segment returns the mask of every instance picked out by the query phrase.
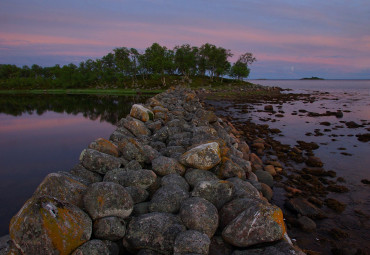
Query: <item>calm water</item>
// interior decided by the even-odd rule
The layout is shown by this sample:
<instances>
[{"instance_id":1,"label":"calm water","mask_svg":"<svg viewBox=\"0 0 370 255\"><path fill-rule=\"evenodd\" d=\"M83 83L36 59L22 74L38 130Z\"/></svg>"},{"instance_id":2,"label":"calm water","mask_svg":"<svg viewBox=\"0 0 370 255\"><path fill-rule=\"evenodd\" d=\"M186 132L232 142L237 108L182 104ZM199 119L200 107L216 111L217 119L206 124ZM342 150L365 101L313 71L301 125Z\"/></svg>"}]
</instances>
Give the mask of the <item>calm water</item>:
<instances>
[{"instance_id":1,"label":"calm water","mask_svg":"<svg viewBox=\"0 0 370 255\"><path fill-rule=\"evenodd\" d=\"M39 184L48 173L60 171L68 171L77 163L80 152L98 137L108 138L115 128L114 124L121 118L127 115L133 103L142 102L144 98L117 96L50 95L0 95L0 222L0 236L8 233L9 222L11 218L31 195Z\"/></svg>"}]
</instances>

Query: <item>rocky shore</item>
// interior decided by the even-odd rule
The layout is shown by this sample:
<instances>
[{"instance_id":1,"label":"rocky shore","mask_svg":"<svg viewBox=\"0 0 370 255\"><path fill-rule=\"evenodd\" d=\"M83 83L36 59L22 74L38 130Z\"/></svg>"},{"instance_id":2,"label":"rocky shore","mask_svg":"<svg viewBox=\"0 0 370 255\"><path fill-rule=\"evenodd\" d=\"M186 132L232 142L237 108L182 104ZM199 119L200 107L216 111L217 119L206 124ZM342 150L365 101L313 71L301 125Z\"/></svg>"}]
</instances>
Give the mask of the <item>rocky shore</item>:
<instances>
[{"instance_id":1,"label":"rocky shore","mask_svg":"<svg viewBox=\"0 0 370 255\"><path fill-rule=\"evenodd\" d=\"M109 140L100 138L92 142L80 155L80 163L69 171L49 174L38 187L33 195L13 218L10 223L10 238L2 238L1 254L198 254L305 254L293 246L287 234L282 212L280 208L268 202L271 198L274 173L272 167L264 165L259 157L251 151L243 136L227 121L220 119L211 111L205 110L194 92L184 88L173 88L148 100L145 105L133 105L129 116L121 120ZM273 169L279 171L277 164Z\"/></svg>"}]
</instances>

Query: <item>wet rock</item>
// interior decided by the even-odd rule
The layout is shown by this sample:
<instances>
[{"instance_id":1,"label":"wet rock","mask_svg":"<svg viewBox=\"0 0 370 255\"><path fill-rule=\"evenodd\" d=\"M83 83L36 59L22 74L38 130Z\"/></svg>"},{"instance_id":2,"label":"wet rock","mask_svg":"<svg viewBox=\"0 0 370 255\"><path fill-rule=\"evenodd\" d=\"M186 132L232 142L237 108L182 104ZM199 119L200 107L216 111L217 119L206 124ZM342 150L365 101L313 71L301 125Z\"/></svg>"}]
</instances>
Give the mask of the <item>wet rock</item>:
<instances>
[{"instance_id":1,"label":"wet rock","mask_svg":"<svg viewBox=\"0 0 370 255\"><path fill-rule=\"evenodd\" d=\"M120 153L117 146L115 145L111 142L103 138L98 138L98 139L91 143L88 147L89 149L93 149L100 152L111 155L117 157L119 157Z\"/></svg>"},{"instance_id":2,"label":"wet rock","mask_svg":"<svg viewBox=\"0 0 370 255\"><path fill-rule=\"evenodd\" d=\"M135 160L141 163L145 162L146 158L144 154L144 150L143 146L140 142L133 138L129 138L125 137L118 143L118 147L121 152L123 157L127 160L130 161ZM114 167L117 168L119 167Z\"/></svg>"},{"instance_id":3,"label":"wet rock","mask_svg":"<svg viewBox=\"0 0 370 255\"><path fill-rule=\"evenodd\" d=\"M349 192L349 189L346 187L342 185L330 184L327 188L328 191L339 193L344 193Z\"/></svg>"},{"instance_id":4,"label":"wet rock","mask_svg":"<svg viewBox=\"0 0 370 255\"><path fill-rule=\"evenodd\" d=\"M323 164L320 158L313 156L309 156L305 163L306 163L306 165L313 167L322 167L323 165Z\"/></svg>"},{"instance_id":5,"label":"wet rock","mask_svg":"<svg viewBox=\"0 0 370 255\"><path fill-rule=\"evenodd\" d=\"M319 148L319 144L318 146L315 142L311 142L309 143L302 141L297 141L298 145L299 143L299 148L303 150L308 150L306 151L314 150Z\"/></svg>"},{"instance_id":6,"label":"wet rock","mask_svg":"<svg viewBox=\"0 0 370 255\"><path fill-rule=\"evenodd\" d=\"M360 125L353 121L348 121L350 122L346 122L345 124L347 127L348 128L358 128L363 126L361 125Z\"/></svg>"},{"instance_id":7,"label":"wet rock","mask_svg":"<svg viewBox=\"0 0 370 255\"><path fill-rule=\"evenodd\" d=\"M25 203L19 212L11 220L9 229L11 238L16 246L21 250L23 254L69 254L81 245L90 239L92 230L92 222L88 215L76 206L66 203L61 202L51 197L33 197Z\"/></svg>"},{"instance_id":8,"label":"wet rock","mask_svg":"<svg viewBox=\"0 0 370 255\"><path fill-rule=\"evenodd\" d=\"M271 105L265 105L264 108L265 111L271 111L272 113L273 110L273 106Z\"/></svg>"},{"instance_id":9,"label":"wet rock","mask_svg":"<svg viewBox=\"0 0 370 255\"><path fill-rule=\"evenodd\" d=\"M189 185L185 179L186 178L184 178L178 174L171 174L164 176L161 180L161 186L171 185L170 186L176 185L182 189L187 192L189 191Z\"/></svg>"},{"instance_id":10,"label":"wet rock","mask_svg":"<svg viewBox=\"0 0 370 255\"><path fill-rule=\"evenodd\" d=\"M154 116L154 113L150 110L141 105L137 104L134 104L131 109L130 112L130 116L137 119L142 121L145 122L150 121L148 120L153 120Z\"/></svg>"},{"instance_id":11,"label":"wet rock","mask_svg":"<svg viewBox=\"0 0 370 255\"><path fill-rule=\"evenodd\" d=\"M126 238L133 248L140 249L148 249L152 250L157 251L164 254L172 254L174 246L176 236L187 229L185 227L177 217L171 214L154 212L154 213L145 214L131 220L128 226Z\"/></svg>"},{"instance_id":12,"label":"wet rock","mask_svg":"<svg viewBox=\"0 0 370 255\"><path fill-rule=\"evenodd\" d=\"M205 181L217 181L219 180L216 175L211 172L203 170L197 169L190 169L186 171L185 178L189 185L193 188L197 185L198 182Z\"/></svg>"},{"instance_id":13,"label":"wet rock","mask_svg":"<svg viewBox=\"0 0 370 255\"><path fill-rule=\"evenodd\" d=\"M357 134L356 136L360 142L369 142L370 140L370 133L365 133L367 134Z\"/></svg>"},{"instance_id":14,"label":"wet rock","mask_svg":"<svg viewBox=\"0 0 370 255\"><path fill-rule=\"evenodd\" d=\"M272 165L266 165L264 168L265 171L269 173L273 176L277 175L276 174L276 171L274 166Z\"/></svg>"},{"instance_id":15,"label":"wet rock","mask_svg":"<svg viewBox=\"0 0 370 255\"><path fill-rule=\"evenodd\" d=\"M133 202L131 197L124 187L116 183L110 182L98 182L100 183L95 183L89 186L83 199L86 210L89 214L93 220L105 217L114 216L119 217L124 219L130 215L133 209Z\"/></svg>"},{"instance_id":16,"label":"wet rock","mask_svg":"<svg viewBox=\"0 0 370 255\"><path fill-rule=\"evenodd\" d=\"M285 202L285 206L289 209L304 216L307 216L313 219L319 219L326 218L326 216L323 211L322 211L318 208L306 200L306 199L299 197L295 198L293 198Z\"/></svg>"},{"instance_id":17,"label":"wet rock","mask_svg":"<svg viewBox=\"0 0 370 255\"><path fill-rule=\"evenodd\" d=\"M234 178L230 178L226 180L230 182L234 185L234 192L233 199L238 198L256 198L256 199L260 198L260 195L258 191L251 183L240 179L236 177L232 177Z\"/></svg>"},{"instance_id":18,"label":"wet rock","mask_svg":"<svg viewBox=\"0 0 370 255\"><path fill-rule=\"evenodd\" d=\"M266 183L261 183L262 191L263 196L269 201L271 201L271 200L273 196L273 192L271 188L269 188L271 187L265 184Z\"/></svg>"},{"instance_id":19,"label":"wet rock","mask_svg":"<svg viewBox=\"0 0 370 255\"><path fill-rule=\"evenodd\" d=\"M156 191L152 198L151 202L149 206L149 211L152 212L159 212L176 213L178 212L180 208L181 202L189 197L189 193L178 186L176 185L165 185Z\"/></svg>"},{"instance_id":20,"label":"wet rock","mask_svg":"<svg viewBox=\"0 0 370 255\"><path fill-rule=\"evenodd\" d=\"M185 167L183 166L175 159L162 156L159 156L159 157L153 160L152 163L152 168L155 173L161 176L163 176L176 173L180 175L184 175L185 171Z\"/></svg>"},{"instance_id":21,"label":"wet rock","mask_svg":"<svg viewBox=\"0 0 370 255\"><path fill-rule=\"evenodd\" d=\"M150 186L155 182L157 177L155 173L153 171L144 169L138 170L128 170L119 168L110 171L106 174L104 178L104 182L114 182L119 184L125 187L133 186L138 187L145 189L146 189Z\"/></svg>"},{"instance_id":22,"label":"wet rock","mask_svg":"<svg viewBox=\"0 0 370 255\"><path fill-rule=\"evenodd\" d=\"M207 255L209 251L210 242L211 242L208 236L207 235L197 231L193 230L187 230L189 231L185 231L178 234L175 240L174 249L174 254L198 254Z\"/></svg>"},{"instance_id":23,"label":"wet rock","mask_svg":"<svg viewBox=\"0 0 370 255\"><path fill-rule=\"evenodd\" d=\"M34 193L34 197L48 196L56 198L57 200L75 205L81 208L83 207L83 202L82 198L87 189L87 186L75 180L60 174L52 173L47 175L40 185L39 185Z\"/></svg>"},{"instance_id":24,"label":"wet rock","mask_svg":"<svg viewBox=\"0 0 370 255\"><path fill-rule=\"evenodd\" d=\"M301 255L305 255L305 253L301 251L301 250L297 248L292 246L288 241L284 240L283 240L272 245L263 247L261 248L257 248L244 250L240 250L242 251L237 250L232 253L232 255L284 255L288 254Z\"/></svg>"},{"instance_id":25,"label":"wet rock","mask_svg":"<svg viewBox=\"0 0 370 255\"><path fill-rule=\"evenodd\" d=\"M314 232L316 229L316 223L308 217L306 216L301 216L297 221L298 224L300 228L301 229L305 232Z\"/></svg>"},{"instance_id":26,"label":"wet rock","mask_svg":"<svg viewBox=\"0 0 370 255\"><path fill-rule=\"evenodd\" d=\"M224 240L233 245L239 247L247 247L256 244L276 241L282 239L285 233L286 233L285 224L283 220L283 214L280 208L262 203L252 205L242 212L225 227L222 232L222 236Z\"/></svg>"},{"instance_id":27,"label":"wet rock","mask_svg":"<svg viewBox=\"0 0 370 255\"><path fill-rule=\"evenodd\" d=\"M361 182L364 184L370 184L370 180L366 179L362 179Z\"/></svg>"},{"instance_id":28,"label":"wet rock","mask_svg":"<svg viewBox=\"0 0 370 255\"><path fill-rule=\"evenodd\" d=\"M86 149L84 150L83 150L80 156L80 161L83 166L87 169L94 172L101 174L105 174L108 171L113 169L118 168L122 165L125 164L125 161L119 158L117 158L113 156L90 149Z\"/></svg>"},{"instance_id":29,"label":"wet rock","mask_svg":"<svg viewBox=\"0 0 370 255\"><path fill-rule=\"evenodd\" d=\"M125 235L126 229L126 224L124 220L120 218L116 217L104 217L94 221L93 228L93 232L95 237L99 239L109 240L114 241L116 241L120 239Z\"/></svg>"},{"instance_id":30,"label":"wet rock","mask_svg":"<svg viewBox=\"0 0 370 255\"><path fill-rule=\"evenodd\" d=\"M109 250L105 243L102 240L94 239L87 242L81 246L76 249L71 255L110 255Z\"/></svg>"},{"instance_id":31,"label":"wet rock","mask_svg":"<svg viewBox=\"0 0 370 255\"><path fill-rule=\"evenodd\" d=\"M217 208L213 204L206 200L202 198L198 197L193 197L187 199L183 201L182 206L181 204L179 215L183 223L188 229L195 230L199 231L206 234L210 238L213 236L217 229L218 225L219 218Z\"/></svg>"},{"instance_id":32,"label":"wet rock","mask_svg":"<svg viewBox=\"0 0 370 255\"><path fill-rule=\"evenodd\" d=\"M80 164L78 164L70 170L70 173L76 176L84 179L90 183L99 182L103 181L102 180L102 178L100 174L88 170Z\"/></svg>"},{"instance_id":33,"label":"wet rock","mask_svg":"<svg viewBox=\"0 0 370 255\"><path fill-rule=\"evenodd\" d=\"M206 181L198 182L194 188L191 194L194 197L201 197L207 200L216 206L217 209L220 209L223 205L231 200L233 196L234 192L234 185L230 182L217 180L219 181Z\"/></svg>"},{"instance_id":34,"label":"wet rock","mask_svg":"<svg viewBox=\"0 0 370 255\"><path fill-rule=\"evenodd\" d=\"M339 213L341 213L345 210L346 206L346 204L340 202L334 199L330 198L326 199L325 200L325 204L330 208Z\"/></svg>"},{"instance_id":35,"label":"wet rock","mask_svg":"<svg viewBox=\"0 0 370 255\"><path fill-rule=\"evenodd\" d=\"M254 172L257 177L259 182L264 183L271 187L272 187L274 183L273 184L273 179L272 175L268 172L262 170L258 170Z\"/></svg>"},{"instance_id":36,"label":"wet rock","mask_svg":"<svg viewBox=\"0 0 370 255\"><path fill-rule=\"evenodd\" d=\"M148 190L147 192L144 188L143 188L136 186L128 186L130 187L125 187L126 190L130 195L134 203L135 204L140 203L146 201L149 196Z\"/></svg>"},{"instance_id":37,"label":"wet rock","mask_svg":"<svg viewBox=\"0 0 370 255\"><path fill-rule=\"evenodd\" d=\"M137 137L142 136L149 136L151 135L151 131L147 128L143 122L137 119L127 117L121 120L122 124L122 126L126 128L128 130L135 136ZM121 125L120 123L119 125Z\"/></svg>"},{"instance_id":38,"label":"wet rock","mask_svg":"<svg viewBox=\"0 0 370 255\"><path fill-rule=\"evenodd\" d=\"M321 122L318 124L326 126L330 126L332 124L330 122L324 121L326 122Z\"/></svg>"},{"instance_id":39,"label":"wet rock","mask_svg":"<svg viewBox=\"0 0 370 255\"><path fill-rule=\"evenodd\" d=\"M191 167L198 168L196 169L208 170L212 168L218 164L221 161L220 150L218 143L214 142L210 142L212 143L203 144L191 149L183 154L180 158L180 162L185 165Z\"/></svg>"}]
</instances>

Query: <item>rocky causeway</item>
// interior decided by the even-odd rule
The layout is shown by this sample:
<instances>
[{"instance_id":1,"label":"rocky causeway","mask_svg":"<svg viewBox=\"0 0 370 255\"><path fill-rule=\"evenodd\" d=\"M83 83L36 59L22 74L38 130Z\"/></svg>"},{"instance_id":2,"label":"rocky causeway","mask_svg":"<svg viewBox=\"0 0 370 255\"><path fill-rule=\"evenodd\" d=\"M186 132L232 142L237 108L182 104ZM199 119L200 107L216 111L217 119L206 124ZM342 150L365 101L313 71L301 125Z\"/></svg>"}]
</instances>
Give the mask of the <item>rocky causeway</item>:
<instances>
[{"instance_id":1,"label":"rocky causeway","mask_svg":"<svg viewBox=\"0 0 370 255\"><path fill-rule=\"evenodd\" d=\"M250 254L304 254L289 238L282 210L277 206L270 203L275 174L283 170L278 161L264 164L258 155L253 153L244 136L228 120L219 118L215 113L204 108L195 92L186 88L179 87L170 89L147 100L146 104L133 106L129 115L121 120L108 140L100 138L92 142L80 155L80 163L69 171L48 174L31 197L11 220L9 235L1 239L0 254L71 254L75 255L114 254L231 254L235 255ZM315 224L312 220L323 216L318 208L303 198L293 198L287 206L300 213L299 223L308 228ZM263 140L255 140L251 147L260 151L266 145ZM317 170L319 159L312 157L313 171Z\"/></svg>"}]
</instances>

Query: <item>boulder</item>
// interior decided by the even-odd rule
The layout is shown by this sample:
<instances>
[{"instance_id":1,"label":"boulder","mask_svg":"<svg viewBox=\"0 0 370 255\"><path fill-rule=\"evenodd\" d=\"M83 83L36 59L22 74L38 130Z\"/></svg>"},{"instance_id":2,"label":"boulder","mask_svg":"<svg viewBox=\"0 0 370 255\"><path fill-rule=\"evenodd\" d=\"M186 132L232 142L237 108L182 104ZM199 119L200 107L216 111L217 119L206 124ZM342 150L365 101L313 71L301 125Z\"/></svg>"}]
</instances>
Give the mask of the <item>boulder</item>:
<instances>
[{"instance_id":1,"label":"boulder","mask_svg":"<svg viewBox=\"0 0 370 255\"><path fill-rule=\"evenodd\" d=\"M124 187L116 183L110 182L98 182L100 183L95 183L89 186L83 199L86 211L87 211L93 220L105 217L114 216L122 218L127 218L131 213L133 209L133 202L131 197Z\"/></svg>"},{"instance_id":2,"label":"boulder","mask_svg":"<svg viewBox=\"0 0 370 255\"><path fill-rule=\"evenodd\" d=\"M104 174L108 171L117 168L126 163L121 158L117 158L113 156L94 150L90 149L86 149L84 150L83 150L79 158L81 163L85 168L89 170L100 174Z\"/></svg>"},{"instance_id":3,"label":"boulder","mask_svg":"<svg viewBox=\"0 0 370 255\"><path fill-rule=\"evenodd\" d=\"M259 182L264 183L269 186L272 187L274 183L272 175L268 172L262 170L258 170L254 172L257 177Z\"/></svg>"},{"instance_id":4,"label":"boulder","mask_svg":"<svg viewBox=\"0 0 370 255\"><path fill-rule=\"evenodd\" d=\"M272 165L266 165L264 168L265 171L269 173L273 176L277 175L276 174L276 171L274 166Z\"/></svg>"},{"instance_id":5,"label":"boulder","mask_svg":"<svg viewBox=\"0 0 370 255\"><path fill-rule=\"evenodd\" d=\"M144 136L149 136L151 135L151 131L147 128L143 122L137 119L127 117L121 120L122 122L123 127L124 127L132 133L135 137Z\"/></svg>"},{"instance_id":6,"label":"boulder","mask_svg":"<svg viewBox=\"0 0 370 255\"><path fill-rule=\"evenodd\" d=\"M180 157L180 162L185 165L191 167L204 170L208 170L212 168L218 164L221 160L220 149L218 143L214 142L210 142L212 143L208 143L197 146L186 152Z\"/></svg>"},{"instance_id":7,"label":"boulder","mask_svg":"<svg viewBox=\"0 0 370 255\"><path fill-rule=\"evenodd\" d=\"M132 160L125 165L125 169L130 170L141 170L142 168L142 167L139 162L135 160Z\"/></svg>"},{"instance_id":8,"label":"boulder","mask_svg":"<svg viewBox=\"0 0 370 255\"><path fill-rule=\"evenodd\" d=\"M93 149L103 153L111 155L117 157L119 157L120 153L117 146L115 145L111 142L103 138L98 138L88 146L89 149Z\"/></svg>"},{"instance_id":9,"label":"boulder","mask_svg":"<svg viewBox=\"0 0 370 255\"><path fill-rule=\"evenodd\" d=\"M185 178L186 180L191 187L192 188L194 188L197 184L198 182L205 181L215 181L219 180L215 174L211 172L203 170L197 169L189 169L186 171Z\"/></svg>"},{"instance_id":10,"label":"boulder","mask_svg":"<svg viewBox=\"0 0 370 255\"><path fill-rule=\"evenodd\" d=\"M130 187L125 187L126 190L130 195L134 203L135 204L140 203L146 201L149 196L149 194L147 190L141 187L135 186L128 186Z\"/></svg>"},{"instance_id":11,"label":"boulder","mask_svg":"<svg viewBox=\"0 0 370 255\"><path fill-rule=\"evenodd\" d=\"M265 183L261 183L262 191L263 196L269 201L271 201L271 200L273 196L273 192L271 188L266 184Z\"/></svg>"},{"instance_id":12,"label":"boulder","mask_svg":"<svg viewBox=\"0 0 370 255\"><path fill-rule=\"evenodd\" d=\"M92 183L97 182L101 182L102 180L102 179L101 175L95 172L88 170L80 164L75 165L70 171L70 173L76 176L84 179L91 184Z\"/></svg>"},{"instance_id":13,"label":"boulder","mask_svg":"<svg viewBox=\"0 0 370 255\"><path fill-rule=\"evenodd\" d=\"M198 182L196 186L194 188L191 194L194 197L201 197L207 200L216 206L217 209L220 209L225 203L230 201L232 199L234 190L234 186L231 182L218 180L219 181L206 181Z\"/></svg>"},{"instance_id":14,"label":"boulder","mask_svg":"<svg viewBox=\"0 0 370 255\"><path fill-rule=\"evenodd\" d=\"M234 193L233 198L252 198L259 199L260 197L260 195L258 191L252 184L247 181L242 180L236 177L232 177L234 178L230 178L226 180L230 182L234 185Z\"/></svg>"},{"instance_id":15,"label":"boulder","mask_svg":"<svg viewBox=\"0 0 370 255\"><path fill-rule=\"evenodd\" d=\"M27 201L16 215L11 220L9 229L11 238L16 246L21 250L23 254L70 254L78 247L86 242L90 239L92 231L92 222L89 216L75 205L61 202L51 197L33 197Z\"/></svg>"},{"instance_id":16,"label":"boulder","mask_svg":"<svg viewBox=\"0 0 370 255\"><path fill-rule=\"evenodd\" d=\"M209 237L205 234L198 231L192 230L187 230L189 231L185 231L178 234L175 240L174 249L174 254L192 254L207 255L209 251L210 242L211 242Z\"/></svg>"},{"instance_id":17,"label":"boulder","mask_svg":"<svg viewBox=\"0 0 370 255\"><path fill-rule=\"evenodd\" d=\"M301 216L297 221L299 227L305 232L314 232L316 229L316 223L308 217L306 216Z\"/></svg>"},{"instance_id":18,"label":"boulder","mask_svg":"<svg viewBox=\"0 0 370 255\"><path fill-rule=\"evenodd\" d=\"M95 237L100 239L107 240L116 241L120 239L125 235L126 229L126 224L124 220L120 218L116 217L106 217L95 220L93 226L93 232Z\"/></svg>"},{"instance_id":19,"label":"boulder","mask_svg":"<svg viewBox=\"0 0 370 255\"><path fill-rule=\"evenodd\" d=\"M152 168L155 173L161 176L163 176L176 173L180 175L184 175L185 171L185 167L180 164L176 159L160 156L152 161Z\"/></svg>"},{"instance_id":20,"label":"boulder","mask_svg":"<svg viewBox=\"0 0 370 255\"><path fill-rule=\"evenodd\" d=\"M217 170L217 174L220 179L224 179L233 177L237 177L241 179L246 179L246 174L245 170L241 168L238 164L235 163L230 159L226 157L222 157L222 163L218 169Z\"/></svg>"},{"instance_id":21,"label":"boulder","mask_svg":"<svg viewBox=\"0 0 370 255\"><path fill-rule=\"evenodd\" d=\"M115 242L108 240L102 240L107 247L109 251L109 255L120 255L120 249L119 245Z\"/></svg>"},{"instance_id":22,"label":"boulder","mask_svg":"<svg viewBox=\"0 0 370 255\"><path fill-rule=\"evenodd\" d=\"M285 224L283 220L283 213L279 207L274 206L263 203L257 203L250 206L242 212L225 227L222 232L222 236L226 242L238 247L246 247L257 244L268 242L278 241L283 238L286 232Z\"/></svg>"},{"instance_id":23,"label":"boulder","mask_svg":"<svg viewBox=\"0 0 370 255\"><path fill-rule=\"evenodd\" d=\"M133 186L138 187L145 189L146 189L151 186L155 182L157 177L155 173L151 170L142 169L140 170L128 170L119 168L109 171L104 177L104 182L114 182L119 184L125 187Z\"/></svg>"},{"instance_id":24,"label":"boulder","mask_svg":"<svg viewBox=\"0 0 370 255\"><path fill-rule=\"evenodd\" d=\"M180 233L186 230L186 228L177 217L172 214L166 213L161 213L155 212L153 213L145 214L138 217L132 219L129 224L127 230L126 238L133 248L138 249L148 249L153 250L159 252L163 254L172 254L176 237Z\"/></svg>"},{"instance_id":25,"label":"boulder","mask_svg":"<svg viewBox=\"0 0 370 255\"><path fill-rule=\"evenodd\" d=\"M149 145L145 145L143 146L143 150L144 162L147 164L151 164L151 163L154 159L159 157L161 154L155 149Z\"/></svg>"},{"instance_id":26,"label":"boulder","mask_svg":"<svg viewBox=\"0 0 370 255\"><path fill-rule=\"evenodd\" d=\"M252 165L253 166L255 167L256 165L263 166L263 162L262 161L255 153L251 153L250 156L250 161Z\"/></svg>"},{"instance_id":27,"label":"boulder","mask_svg":"<svg viewBox=\"0 0 370 255\"><path fill-rule=\"evenodd\" d=\"M153 120L154 116L154 113L150 110L141 105L137 104L134 104L131 109L130 114L133 118L135 118L144 122L146 122L150 120Z\"/></svg>"},{"instance_id":28,"label":"boulder","mask_svg":"<svg viewBox=\"0 0 370 255\"><path fill-rule=\"evenodd\" d=\"M122 127L119 127L113 132L109 138L112 142L117 143L121 141L122 139L127 138L133 138L135 137L130 131L125 128L121 126Z\"/></svg>"},{"instance_id":29,"label":"boulder","mask_svg":"<svg viewBox=\"0 0 370 255\"><path fill-rule=\"evenodd\" d=\"M213 204L206 200L202 198L198 197L193 197L187 199L183 201L182 206L181 204L179 215L183 223L188 229L195 230L199 231L206 234L210 239L214 234L218 228L218 224L219 218L217 208Z\"/></svg>"},{"instance_id":30,"label":"boulder","mask_svg":"<svg viewBox=\"0 0 370 255\"><path fill-rule=\"evenodd\" d=\"M297 255L303 255L307 254L301 251L301 250L297 248L292 246L289 242L285 240L282 240L272 245L263 247L262 248L258 248L243 250L237 250L232 253L232 255L284 255L288 254Z\"/></svg>"},{"instance_id":31,"label":"boulder","mask_svg":"<svg viewBox=\"0 0 370 255\"><path fill-rule=\"evenodd\" d=\"M40 185L39 185L34 193L34 197L47 196L56 198L57 200L75 205L83 209L83 202L82 198L87 189L87 186L73 179L63 175L55 173L52 173L47 175Z\"/></svg>"},{"instance_id":32,"label":"boulder","mask_svg":"<svg viewBox=\"0 0 370 255\"><path fill-rule=\"evenodd\" d=\"M171 185L170 186L176 185L182 189L187 192L189 191L189 185L185 179L185 178L181 176L178 174L171 174L164 176L161 180L161 186Z\"/></svg>"},{"instance_id":33,"label":"boulder","mask_svg":"<svg viewBox=\"0 0 370 255\"><path fill-rule=\"evenodd\" d=\"M105 243L102 240L94 239L87 242L81 246L76 249L71 255L110 255L110 252L108 248Z\"/></svg>"},{"instance_id":34,"label":"boulder","mask_svg":"<svg viewBox=\"0 0 370 255\"><path fill-rule=\"evenodd\" d=\"M314 219L319 219L326 218L326 216L324 212L308 201L304 198L300 197L295 197L297 198L292 198L288 200L285 202L285 206L289 209L304 216L307 216Z\"/></svg>"},{"instance_id":35,"label":"boulder","mask_svg":"<svg viewBox=\"0 0 370 255\"><path fill-rule=\"evenodd\" d=\"M146 159L145 155L144 154L144 150L143 146L140 142L133 138L129 138L125 137L119 142L118 143L118 147L121 152L123 157L127 160L130 161L135 160L139 162L139 163L143 163ZM117 168L119 167L114 167Z\"/></svg>"},{"instance_id":36,"label":"boulder","mask_svg":"<svg viewBox=\"0 0 370 255\"><path fill-rule=\"evenodd\" d=\"M149 211L152 212L159 212L176 213L178 212L180 208L181 202L189 197L189 193L177 185L165 185L156 191L153 196L150 203L149 207Z\"/></svg>"},{"instance_id":37,"label":"boulder","mask_svg":"<svg viewBox=\"0 0 370 255\"><path fill-rule=\"evenodd\" d=\"M309 156L305 163L306 163L306 165L313 167L322 167L323 165L323 164L320 158L313 156Z\"/></svg>"}]
</instances>

